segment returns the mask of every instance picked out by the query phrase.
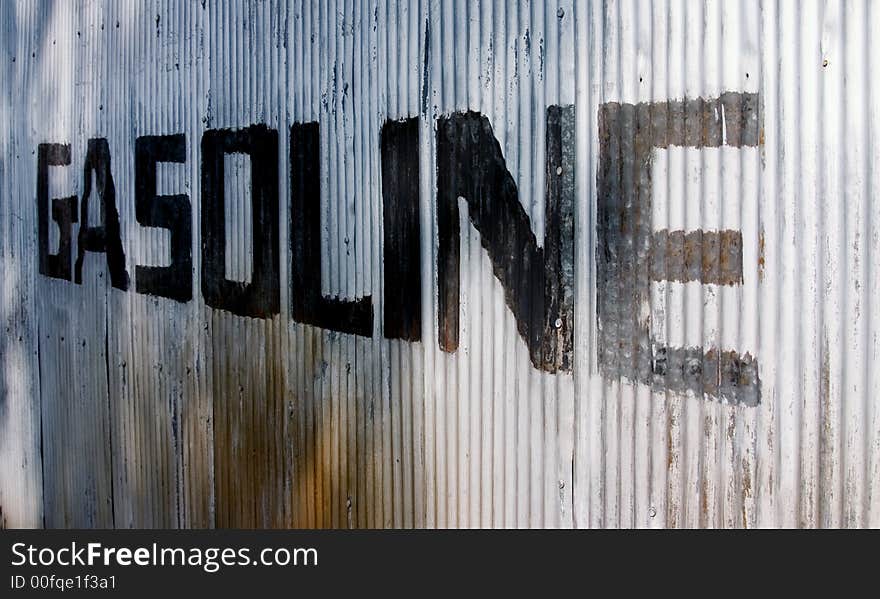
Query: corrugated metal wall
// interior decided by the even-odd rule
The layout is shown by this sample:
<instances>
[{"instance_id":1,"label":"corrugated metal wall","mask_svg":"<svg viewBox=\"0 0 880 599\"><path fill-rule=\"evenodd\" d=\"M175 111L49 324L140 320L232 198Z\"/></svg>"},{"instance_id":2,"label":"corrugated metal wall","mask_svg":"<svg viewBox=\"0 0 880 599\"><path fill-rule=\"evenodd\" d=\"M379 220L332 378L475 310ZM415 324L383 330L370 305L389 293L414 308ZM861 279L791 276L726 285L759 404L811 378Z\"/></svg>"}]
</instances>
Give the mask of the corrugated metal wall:
<instances>
[{"instance_id":1,"label":"corrugated metal wall","mask_svg":"<svg viewBox=\"0 0 880 599\"><path fill-rule=\"evenodd\" d=\"M875 88L880 62L869 43L880 36L880 5L865 1L703 0L561 2L140 0L138 2L0 2L0 312L0 517L4 526L91 527L511 527L880 526L880 202L880 106ZM546 259L545 230L562 231L561 345L567 364L538 368L502 267L524 259L492 242L493 217L446 196L437 170L448 156L444 128L468 124L468 109L487 118L525 214ZM274 185L274 160L222 152L225 252L220 269L233 282L255 279L252 247L278 236L279 314L255 319L208 307L204 295L206 130L240 130L260 123L277 132L277 223L263 223L250 199L257 183ZM417 200L420 341L385 339L386 302L400 309L383 252L393 238L383 225L390 179L383 172L383 123L415 118L419 142L396 156L416 156ZM291 125L318 122L321 296L372 306L371 334L340 333L293 318L303 292L294 285L299 243L291 225L291 168L300 168ZM177 301L137 292L144 266L169 265L170 230L140 225L136 213L136 138L184 133L184 154L157 166L157 193L186 195L192 212L192 301ZM84 253L80 283L41 275L37 200L39 144L69 144L48 170L48 198L73 197L74 217L89 197L90 216L71 225L72 263L85 239L79 230L113 221L112 211L96 209L97 194L114 188L127 285L102 252ZM459 218L458 309L451 315L438 265L449 248L440 238ZM86 168L104 154L91 139L106 139L112 182ZM61 252L61 204L50 214L48 248ZM457 321L456 346L446 325Z\"/></svg>"}]
</instances>

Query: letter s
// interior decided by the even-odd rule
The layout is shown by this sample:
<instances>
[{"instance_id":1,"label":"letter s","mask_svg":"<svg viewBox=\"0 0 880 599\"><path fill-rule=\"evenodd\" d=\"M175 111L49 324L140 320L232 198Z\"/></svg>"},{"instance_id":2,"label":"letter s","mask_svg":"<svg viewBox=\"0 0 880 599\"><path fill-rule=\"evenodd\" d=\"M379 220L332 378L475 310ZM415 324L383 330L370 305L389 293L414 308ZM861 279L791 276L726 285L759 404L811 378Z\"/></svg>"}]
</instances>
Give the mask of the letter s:
<instances>
[{"instance_id":1,"label":"letter s","mask_svg":"<svg viewBox=\"0 0 880 599\"><path fill-rule=\"evenodd\" d=\"M12 564L14 566L20 566L25 564L27 560L24 554L20 552L17 548L20 547L24 548L25 544L23 543L15 543L12 547L13 554L21 558L20 562L13 561Z\"/></svg>"}]
</instances>

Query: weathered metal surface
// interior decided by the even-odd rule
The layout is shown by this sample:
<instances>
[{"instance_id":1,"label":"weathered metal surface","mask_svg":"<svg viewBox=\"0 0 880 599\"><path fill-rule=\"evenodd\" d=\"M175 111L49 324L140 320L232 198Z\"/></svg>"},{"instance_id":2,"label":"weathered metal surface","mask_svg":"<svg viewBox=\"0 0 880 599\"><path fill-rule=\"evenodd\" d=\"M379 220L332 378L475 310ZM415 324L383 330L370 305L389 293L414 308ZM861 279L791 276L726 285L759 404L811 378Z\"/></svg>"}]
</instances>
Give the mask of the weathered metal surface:
<instances>
[{"instance_id":1,"label":"weathered metal surface","mask_svg":"<svg viewBox=\"0 0 880 599\"><path fill-rule=\"evenodd\" d=\"M18 1L0 2L0 408L0 526L211 527L726 526L880 526L880 268L880 148L879 60L868 45L880 32L880 7L868 0L809 2L734 0L503 2L356 0Z\"/></svg>"},{"instance_id":2,"label":"weathered metal surface","mask_svg":"<svg viewBox=\"0 0 880 599\"><path fill-rule=\"evenodd\" d=\"M757 147L759 138L758 95L727 93L717 99L633 104L604 103L599 112L599 138L600 146L597 218L598 246L597 250L599 365L608 378L626 378L634 382L653 384L658 391L688 392L756 405L760 399L758 364L750 355L710 348L669 347L655 339L651 309L652 282L670 281L722 285L742 283L742 234L738 231L654 231L652 160L655 148L681 148Z\"/></svg>"}]
</instances>

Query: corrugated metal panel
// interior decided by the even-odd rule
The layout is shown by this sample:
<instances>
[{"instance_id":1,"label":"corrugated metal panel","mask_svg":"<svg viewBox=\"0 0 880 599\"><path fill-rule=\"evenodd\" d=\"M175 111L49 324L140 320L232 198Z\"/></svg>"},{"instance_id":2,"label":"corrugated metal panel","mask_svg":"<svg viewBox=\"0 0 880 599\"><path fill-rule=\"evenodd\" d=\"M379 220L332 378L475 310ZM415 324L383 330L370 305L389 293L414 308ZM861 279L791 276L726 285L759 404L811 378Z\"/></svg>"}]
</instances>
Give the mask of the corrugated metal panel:
<instances>
[{"instance_id":1,"label":"corrugated metal panel","mask_svg":"<svg viewBox=\"0 0 880 599\"><path fill-rule=\"evenodd\" d=\"M3 525L155 527L880 526L880 370L874 367L880 348L880 204L877 200L880 65L868 45L880 31L880 10L874 3L694 0L577 2L145 1L5 2L0 5L0 266L4 335L0 341L0 505ZM64 253L65 217L70 225L70 259L42 263L38 196L48 219L48 252ZM190 289L142 267L171 265L193 276ZM138 201L157 195L181 197L138 214ZM137 148L159 161L154 177Z\"/></svg>"}]
</instances>

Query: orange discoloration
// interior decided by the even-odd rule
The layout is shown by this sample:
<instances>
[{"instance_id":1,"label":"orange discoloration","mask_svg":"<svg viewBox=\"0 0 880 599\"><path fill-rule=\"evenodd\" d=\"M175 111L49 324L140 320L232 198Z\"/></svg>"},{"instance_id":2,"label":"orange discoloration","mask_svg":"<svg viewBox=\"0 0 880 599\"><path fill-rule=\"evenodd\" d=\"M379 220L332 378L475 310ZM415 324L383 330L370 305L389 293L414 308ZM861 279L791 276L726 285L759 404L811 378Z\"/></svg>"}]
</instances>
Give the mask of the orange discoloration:
<instances>
[{"instance_id":1,"label":"orange discoloration","mask_svg":"<svg viewBox=\"0 0 880 599\"><path fill-rule=\"evenodd\" d=\"M277 376L281 359L279 334L282 326L278 319L263 321L252 319L241 321L224 314L215 314L212 343L213 383L217 391L213 399L213 412L215 416L214 451L215 483L215 526L222 528L277 528L289 525L289 515L285 507L285 466L291 460L290 449L279 440L284 438L283 377Z\"/></svg>"},{"instance_id":2,"label":"orange discoloration","mask_svg":"<svg viewBox=\"0 0 880 599\"><path fill-rule=\"evenodd\" d=\"M762 227L759 237L758 269L759 281L763 282L764 278L765 262L765 233Z\"/></svg>"},{"instance_id":3,"label":"orange discoloration","mask_svg":"<svg viewBox=\"0 0 880 599\"><path fill-rule=\"evenodd\" d=\"M742 234L738 231L696 231L690 232L661 230L652 234L651 251L652 278L656 281L672 280L681 282L700 281L704 284L735 285L742 284L743 279L742 266Z\"/></svg>"},{"instance_id":4,"label":"orange discoloration","mask_svg":"<svg viewBox=\"0 0 880 599\"><path fill-rule=\"evenodd\" d=\"M744 529L749 528L749 524L747 510L747 502L746 500L752 497L752 487L749 461L743 457L742 462L742 525Z\"/></svg>"}]
</instances>

